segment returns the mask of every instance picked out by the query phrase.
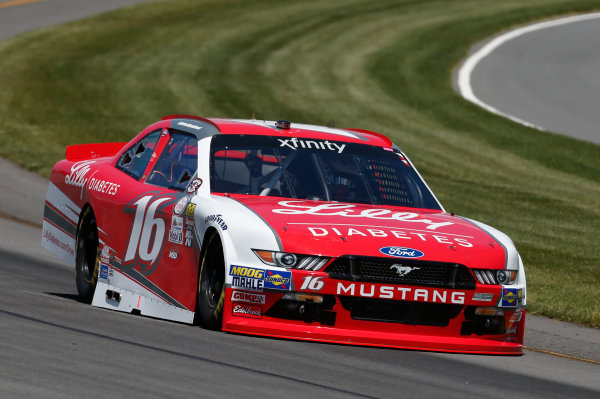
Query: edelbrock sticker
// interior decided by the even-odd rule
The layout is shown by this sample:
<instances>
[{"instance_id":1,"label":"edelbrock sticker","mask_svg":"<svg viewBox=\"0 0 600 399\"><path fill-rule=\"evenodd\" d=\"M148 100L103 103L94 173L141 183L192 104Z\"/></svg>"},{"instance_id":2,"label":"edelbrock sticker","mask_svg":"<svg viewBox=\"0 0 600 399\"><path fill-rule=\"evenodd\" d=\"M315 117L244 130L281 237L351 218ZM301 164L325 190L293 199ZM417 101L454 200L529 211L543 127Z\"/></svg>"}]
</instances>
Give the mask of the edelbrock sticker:
<instances>
[{"instance_id":1,"label":"edelbrock sticker","mask_svg":"<svg viewBox=\"0 0 600 399\"><path fill-rule=\"evenodd\" d=\"M402 247L390 246L388 247L384 247L379 249L380 252L386 255L394 257L407 258L419 258L424 256L424 253L418 250L410 248Z\"/></svg>"},{"instance_id":2,"label":"edelbrock sticker","mask_svg":"<svg viewBox=\"0 0 600 399\"><path fill-rule=\"evenodd\" d=\"M237 316L253 318L259 319L262 318L262 307L253 305L245 304L234 304L232 307L232 315Z\"/></svg>"}]
</instances>

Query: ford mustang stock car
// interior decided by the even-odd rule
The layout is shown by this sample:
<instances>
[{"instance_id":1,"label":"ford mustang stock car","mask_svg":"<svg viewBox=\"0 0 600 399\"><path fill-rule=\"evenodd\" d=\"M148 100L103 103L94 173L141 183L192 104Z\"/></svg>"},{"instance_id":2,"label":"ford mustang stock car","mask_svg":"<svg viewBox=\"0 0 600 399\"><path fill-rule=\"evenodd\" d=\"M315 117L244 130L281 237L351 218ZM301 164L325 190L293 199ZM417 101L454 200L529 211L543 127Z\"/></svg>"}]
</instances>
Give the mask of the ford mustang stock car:
<instances>
[{"instance_id":1,"label":"ford mustang stock car","mask_svg":"<svg viewBox=\"0 0 600 399\"><path fill-rule=\"evenodd\" d=\"M147 127L128 143L81 144L66 147L66 159L58 162L52 169L44 210L42 245L74 268L79 298L95 306L232 332L302 340L452 352L499 354L522 354L527 286L522 261L510 238L488 225L446 212L406 155L384 135L360 129L340 129L278 121L210 119L187 115L171 115Z\"/></svg>"}]
</instances>

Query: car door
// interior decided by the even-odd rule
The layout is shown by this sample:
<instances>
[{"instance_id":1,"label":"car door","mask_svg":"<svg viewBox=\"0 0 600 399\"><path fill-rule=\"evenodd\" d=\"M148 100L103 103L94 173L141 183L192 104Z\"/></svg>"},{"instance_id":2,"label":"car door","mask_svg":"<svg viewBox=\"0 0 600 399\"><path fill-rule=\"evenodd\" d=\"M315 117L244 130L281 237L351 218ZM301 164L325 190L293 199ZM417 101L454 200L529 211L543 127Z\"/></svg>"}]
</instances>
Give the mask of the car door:
<instances>
[{"instance_id":1,"label":"car door","mask_svg":"<svg viewBox=\"0 0 600 399\"><path fill-rule=\"evenodd\" d=\"M185 194L185 188L197 170L197 141L194 137L166 129L158 129L147 133L123 152L113 167L114 172L119 174L119 189L108 203L100 205L103 209L100 227L109 249L103 255L110 261L111 284L145 295L156 296L171 305L193 311L197 286L199 249L193 236L193 212L187 217L188 198Z\"/></svg>"}]
</instances>

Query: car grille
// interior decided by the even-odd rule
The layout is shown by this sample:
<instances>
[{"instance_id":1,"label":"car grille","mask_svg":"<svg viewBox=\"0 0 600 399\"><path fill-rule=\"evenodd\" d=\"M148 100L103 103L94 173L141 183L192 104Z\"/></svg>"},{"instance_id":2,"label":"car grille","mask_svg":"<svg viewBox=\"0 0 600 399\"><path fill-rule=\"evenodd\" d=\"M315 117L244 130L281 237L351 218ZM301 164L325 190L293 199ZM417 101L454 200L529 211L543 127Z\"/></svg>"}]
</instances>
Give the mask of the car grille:
<instances>
[{"instance_id":1,"label":"car grille","mask_svg":"<svg viewBox=\"0 0 600 399\"><path fill-rule=\"evenodd\" d=\"M397 284L402 285L428 286L455 289L475 289L476 285L474 278L467 267L459 264L427 261L420 261L401 259L390 259L371 257L343 256L334 260L325 270L332 279L363 282ZM401 276L400 274L409 268L414 268Z\"/></svg>"},{"instance_id":2,"label":"car grille","mask_svg":"<svg viewBox=\"0 0 600 399\"><path fill-rule=\"evenodd\" d=\"M342 305L346 310L350 311L352 318L357 320L391 322L415 325L423 325L444 327L448 325L450 320L458 316L464 305L426 303L359 298L353 297L340 296L339 298Z\"/></svg>"}]
</instances>

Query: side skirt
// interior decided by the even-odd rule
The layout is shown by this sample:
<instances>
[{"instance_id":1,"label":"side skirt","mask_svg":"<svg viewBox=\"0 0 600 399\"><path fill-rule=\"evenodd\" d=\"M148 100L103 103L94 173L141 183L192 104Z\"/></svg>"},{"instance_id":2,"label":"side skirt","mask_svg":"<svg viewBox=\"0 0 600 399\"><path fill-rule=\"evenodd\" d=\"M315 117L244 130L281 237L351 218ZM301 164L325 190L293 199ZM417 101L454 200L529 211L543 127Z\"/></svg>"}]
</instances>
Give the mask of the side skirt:
<instances>
[{"instance_id":1,"label":"side skirt","mask_svg":"<svg viewBox=\"0 0 600 399\"><path fill-rule=\"evenodd\" d=\"M92 303L93 306L130 313L135 310L139 311L141 315L185 323L192 324L194 319L194 312L171 305L149 292L142 294L137 293L102 282L98 281Z\"/></svg>"}]
</instances>

